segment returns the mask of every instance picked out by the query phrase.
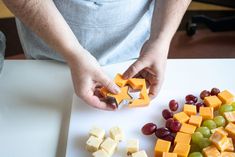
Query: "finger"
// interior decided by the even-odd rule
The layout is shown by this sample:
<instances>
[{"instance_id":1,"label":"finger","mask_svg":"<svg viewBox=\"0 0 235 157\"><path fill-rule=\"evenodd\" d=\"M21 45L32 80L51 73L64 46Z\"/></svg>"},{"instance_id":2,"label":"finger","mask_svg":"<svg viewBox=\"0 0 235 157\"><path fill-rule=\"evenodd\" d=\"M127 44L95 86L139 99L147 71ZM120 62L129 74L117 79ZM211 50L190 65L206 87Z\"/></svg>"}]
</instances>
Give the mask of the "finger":
<instances>
[{"instance_id":1,"label":"finger","mask_svg":"<svg viewBox=\"0 0 235 157\"><path fill-rule=\"evenodd\" d=\"M88 94L89 93L85 94L82 96L81 97L86 103L96 108L104 110L112 111L116 108L111 107L113 106L107 105L104 101L100 101L103 99L99 99L96 95L92 94L92 96L90 93Z\"/></svg>"},{"instance_id":2,"label":"finger","mask_svg":"<svg viewBox=\"0 0 235 157\"><path fill-rule=\"evenodd\" d=\"M146 67L145 61L144 63L142 60L138 60L132 64L123 74L123 78L126 79L132 78L134 76L138 73L143 69Z\"/></svg>"},{"instance_id":3,"label":"finger","mask_svg":"<svg viewBox=\"0 0 235 157\"><path fill-rule=\"evenodd\" d=\"M150 98L150 99L154 99L158 94L160 91L162 84L161 80L157 79L157 81L156 82L151 84L149 90L149 94L148 94Z\"/></svg>"},{"instance_id":4,"label":"finger","mask_svg":"<svg viewBox=\"0 0 235 157\"><path fill-rule=\"evenodd\" d=\"M114 94L118 94L120 92L120 88L111 80L105 75L100 75L99 80L100 83L112 93Z\"/></svg>"}]
</instances>

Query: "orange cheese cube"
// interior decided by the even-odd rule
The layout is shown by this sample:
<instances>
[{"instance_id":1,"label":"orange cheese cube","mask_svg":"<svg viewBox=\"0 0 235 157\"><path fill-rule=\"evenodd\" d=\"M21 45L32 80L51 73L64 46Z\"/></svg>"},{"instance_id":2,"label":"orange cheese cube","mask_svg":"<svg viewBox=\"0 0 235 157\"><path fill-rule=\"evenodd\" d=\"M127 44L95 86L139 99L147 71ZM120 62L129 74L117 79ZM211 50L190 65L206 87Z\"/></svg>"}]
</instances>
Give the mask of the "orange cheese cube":
<instances>
[{"instance_id":1,"label":"orange cheese cube","mask_svg":"<svg viewBox=\"0 0 235 157\"><path fill-rule=\"evenodd\" d=\"M235 96L228 91L229 90L225 90L221 92L218 94L219 99L224 103L222 104L228 104L232 102L234 97Z\"/></svg>"},{"instance_id":2,"label":"orange cheese cube","mask_svg":"<svg viewBox=\"0 0 235 157\"><path fill-rule=\"evenodd\" d=\"M226 148L225 147L225 151L232 152L234 151L234 147L232 138L228 138L229 141Z\"/></svg>"},{"instance_id":3,"label":"orange cheese cube","mask_svg":"<svg viewBox=\"0 0 235 157\"><path fill-rule=\"evenodd\" d=\"M212 119L214 118L214 108L212 107L200 107L199 111L199 115L202 116L203 120Z\"/></svg>"},{"instance_id":4,"label":"orange cheese cube","mask_svg":"<svg viewBox=\"0 0 235 157\"><path fill-rule=\"evenodd\" d=\"M195 115L197 114L197 110L195 105L185 104L183 108L183 110L188 116Z\"/></svg>"},{"instance_id":5,"label":"orange cheese cube","mask_svg":"<svg viewBox=\"0 0 235 157\"><path fill-rule=\"evenodd\" d=\"M171 142L165 140L159 139L158 139L156 143L154 151L155 151L155 157L162 157L164 151L165 152L169 152L170 146L171 146Z\"/></svg>"},{"instance_id":6,"label":"orange cheese cube","mask_svg":"<svg viewBox=\"0 0 235 157\"><path fill-rule=\"evenodd\" d=\"M190 124L184 123L183 123L180 129L180 133L181 132L189 134L193 134L195 132L196 128L196 126Z\"/></svg>"},{"instance_id":7,"label":"orange cheese cube","mask_svg":"<svg viewBox=\"0 0 235 157\"><path fill-rule=\"evenodd\" d=\"M215 146L211 145L212 146L209 146L203 149L203 153L205 157L220 157L220 153Z\"/></svg>"},{"instance_id":8,"label":"orange cheese cube","mask_svg":"<svg viewBox=\"0 0 235 157\"><path fill-rule=\"evenodd\" d=\"M233 152L221 152L221 153L220 157L235 157L235 153Z\"/></svg>"},{"instance_id":9,"label":"orange cheese cube","mask_svg":"<svg viewBox=\"0 0 235 157\"><path fill-rule=\"evenodd\" d=\"M228 138L226 138L228 137L218 131L215 131L211 136L209 139L210 139L210 140L217 148L218 149L221 151L224 151L226 148L229 142Z\"/></svg>"},{"instance_id":10,"label":"orange cheese cube","mask_svg":"<svg viewBox=\"0 0 235 157\"><path fill-rule=\"evenodd\" d=\"M228 136L228 132L223 128L225 127L217 127L219 128L212 129L211 132L212 133L216 132L214 131L219 131L220 133L226 135L224 136Z\"/></svg>"},{"instance_id":11,"label":"orange cheese cube","mask_svg":"<svg viewBox=\"0 0 235 157\"><path fill-rule=\"evenodd\" d=\"M173 115L175 116L172 117L175 117L173 118L179 121L180 123L184 123L188 121L189 120L189 116L184 112L180 112Z\"/></svg>"},{"instance_id":12,"label":"orange cheese cube","mask_svg":"<svg viewBox=\"0 0 235 157\"><path fill-rule=\"evenodd\" d=\"M235 124L231 123L227 124L227 126L225 128L225 129L228 133L230 138L231 137L234 141L235 139Z\"/></svg>"},{"instance_id":13,"label":"orange cheese cube","mask_svg":"<svg viewBox=\"0 0 235 157\"><path fill-rule=\"evenodd\" d=\"M219 109L222 103L222 101L216 96L207 96L209 97L205 97L204 102L207 107L213 107L215 111L216 110Z\"/></svg>"},{"instance_id":14,"label":"orange cheese cube","mask_svg":"<svg viewBox=\"0 0 235 157\"><path fill-rule=\"evenodd\" d=\"M229 122L233 122L234 124L235 120L235 111L230 111L232 112L224 112L224 115L227 121Z\"/></svg>"},{"instance_id":15,"label":"orange cheese cube","mask_svg":"<svg viewBox=\"0 0 235 157\"><path fill-rule=\"evenodd\" d=\"M178 156L179 157L188 157L188 156L190 149L190 145L188 144L181 143L177 143L173 151L174 154L175 152Z\"/></svg>"},{"instance_id":16,"label":"orange cheese cube","mask_svg":"<svg viewBox=\"0 0 235 157\"><path fill-rule=\"evenodd\" d=\"M202 122L202 116L196 115L191 115L189 120L189 124L193 125L197 127L200 127Z\"/></svg>"},{"instance_id":17,"label":"orange cheese cube","mask_svg":"<svg viewBox=\"0 0 235 157\"><path fill-rule=\"evenodd\" d=\"M175 153L163 152L163 153L162 157L177 157L177 154Z\"/></svg>"},{"instance_id":18,"label":"orange cheese cube","mask_svg":"<svg viewBox=\"0 0 235 157\"><path fill-rule=\"evenodd\" d=\"M177 132L174 142L175 144L179 143L190 144L191 139L191 135L186 133L181 132Z\"/></svg>"}]
</instances>

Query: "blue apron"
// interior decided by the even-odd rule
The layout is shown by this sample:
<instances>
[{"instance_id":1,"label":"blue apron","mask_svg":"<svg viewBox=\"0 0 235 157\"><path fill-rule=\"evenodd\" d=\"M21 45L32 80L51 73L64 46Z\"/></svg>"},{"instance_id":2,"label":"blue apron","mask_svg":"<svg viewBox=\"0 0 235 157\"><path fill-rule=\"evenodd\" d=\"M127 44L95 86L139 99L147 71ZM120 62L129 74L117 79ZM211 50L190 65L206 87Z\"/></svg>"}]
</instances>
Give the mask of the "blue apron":
<instances>
[{"instance_id":1,"label":"blue apron","mask_svg":"<svg viewBox=\"0 0 235 157\"><path fill-rule=\"evenodd\" d=\"M91 53L98 61L102 65L120 62L132 59L138 57L141 48L144 42L149 38L151 21L153 10L153 0L54 0L54 2L60 12L73 31L81 45ZM61 61L64 61L62 57L52 49L42 40L20 21L16 18L17 27L20 38L26 57L37 59L53 59ZM64 35L62 31L60 35Z\"/></svg>"}]
</instances>

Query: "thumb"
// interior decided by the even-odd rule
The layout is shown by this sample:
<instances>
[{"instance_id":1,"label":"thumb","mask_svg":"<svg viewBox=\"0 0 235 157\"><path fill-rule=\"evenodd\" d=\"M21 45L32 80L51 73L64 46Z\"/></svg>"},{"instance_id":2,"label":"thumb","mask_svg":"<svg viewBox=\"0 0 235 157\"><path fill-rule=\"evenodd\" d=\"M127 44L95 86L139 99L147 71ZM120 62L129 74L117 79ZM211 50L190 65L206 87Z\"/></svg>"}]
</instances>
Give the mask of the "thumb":
<instances>
[{"instance_id":1,"label":"thumb","mask_svg":"<svg viewBox=\"0 0 235 157\"><path fill-rule=\"evenodd\" d=\"M98 79L99 83L101 83L101 85L108 89L108 90L114 94L118 94L120 92L120 88L109 78L105 75L104 74L99 76L101 77Z\"/></svg>"},{"instance_id":2,"label":"thumb","mask_svg":"<svg viewBox=\"0 0 235 157\"><path fill-rule=\"evenodd\" d=\"M133 77L134 76L146 67L145 63L141 60L138 60L135 62L124 72L123 77L124 79L128 79Z\"/></svg>"}]
</instances>

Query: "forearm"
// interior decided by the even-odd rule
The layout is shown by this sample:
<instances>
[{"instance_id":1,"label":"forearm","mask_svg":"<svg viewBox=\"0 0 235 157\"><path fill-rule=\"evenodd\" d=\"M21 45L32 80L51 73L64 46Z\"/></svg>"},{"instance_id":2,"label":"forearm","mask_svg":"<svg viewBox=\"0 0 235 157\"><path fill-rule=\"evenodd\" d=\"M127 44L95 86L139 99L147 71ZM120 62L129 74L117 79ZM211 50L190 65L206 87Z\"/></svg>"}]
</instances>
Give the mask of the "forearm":
<instances>
[{"instance_id":1,"label":"forearm","mask_svg":"<svg viewBox=\"0 0 235 157\"><path fill-rule=\"evenodd\" d=\"M192 0L156 0L155 2L155 6L152 20L151 31L150 39L153 41L158 40L164 40L168 42L170 42L178 27L184 14L186 11L191 1Z\"/></svg>"},{"instance_id":2,"label":"forearm","mask_svg":"<svg viewBox=\"0 0 235 157\"><path fill-rule=\"evenodd\" d=\"M63 56L66 60L70 60L70 58L74 58L74 56L78 57L83 54L79 54L83 48L79 43L74 34L56 7L52 0L3 0L9 9L25 24L33 31L39 36L51 47ZM77 50L76 52L73 50Z\"/></svg>"}]
</instances>

